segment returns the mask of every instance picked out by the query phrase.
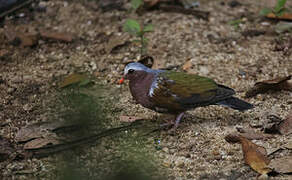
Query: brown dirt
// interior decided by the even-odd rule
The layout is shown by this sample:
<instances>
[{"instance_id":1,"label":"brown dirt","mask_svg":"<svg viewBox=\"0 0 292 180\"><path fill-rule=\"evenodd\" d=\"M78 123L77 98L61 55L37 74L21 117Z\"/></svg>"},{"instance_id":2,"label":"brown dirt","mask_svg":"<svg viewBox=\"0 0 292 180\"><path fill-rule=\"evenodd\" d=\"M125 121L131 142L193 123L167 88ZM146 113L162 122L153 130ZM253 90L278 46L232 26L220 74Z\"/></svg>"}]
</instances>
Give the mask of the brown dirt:
<instances>
[{"instance_id":1,"label":"brown dirt","mask_svg":"<svg viewBox=\"0 0 292 180\"><path fill-rule=\"evenodd\" d=\"M60 78L74 72L86 72L91 74L100 82L117 90L120 100L114 104L119 111L115 112L113 118L115 123L120 124L117 120L120 115L139 116L150 119L159 119L163 117L132 102L130 93L126 85L117 85L117 81L122 75L124 64L139 57L138 49L135 44L128 44L111 52L109 50L116 41L122 41L131 40L130 36L122 30L122 25L129 16L140 18L140 22L154 24L154 32L147 34L149 40L148 53L155 58L155 67L178 67L173 70L181 71L184 63L191 60L192 66L188 73L194 73L212 78L217 82L235 89L238 97L244 99L244 94L255 82L291 75L292 71L292 53L275 49L278 45L279 40L288 41L291 34L281 34L267 33L250 37L241 33L251 30L266 31L271 32L276 22L259 17L258 13L265 5L264 1L256 2L252 0L245 1L239 6L232 8L228 5L228 1L202 1L200 9L212 12L209 21L204 21L193 16L176 13L167 13L160 11L145 12L142 16L137 16L125 11L115 10L103 13L93 1L60 1L54 0L41 2L47 7L47 12L33 12L25 11L27 16L23 18L8 18L0 29L0 50L8 50L8 55L0 57L0 136L9 138L12 142L16 132L25 125L50 119L52 106L48 105L55 97L57 84ZM217 106L199 108L193 111L189 111L178 130L177 135L173 136L164 131L153 137L149 137L147 146L157 155L161 167L168 169L168 174L164 175L169 179L198 179L204 175L209 179L217 179L231 177L234 172L238 172L241 179L256 178L257 174L244 164L240 145L229 144L224 140L224 136L234 131L236 126L245 127L252 125L263 125L266 121L268 115L275 115L282 118L286 117L292 108L291 92L281 90L281 92L262 94L245 100L255 105L254 109L243 113ZM56 157L41 158L0 163L0 170L4 179L24 179L35 176L42 178L55 171L55 166L51 166ZM20 47L9 44L4 35L7 28L12 28L19 31L34 32L40 29L52 30L72 33L76 39L71 43L55 42L39 40L37 45L33 47ZM272 139L254 141L268 149L275 148L292 141L292 136L275 135ZM85 154L89 153L94 164L100 155L95 151L101 151L109 139L105 139L99 145L89 148ZM234 20L242 18L242 22L237 29L227 23ZM161 151L154 148L157 137L160 141ZM277 179L289 179L288 175L274 178Z\"/></svg>"}]
</instances>

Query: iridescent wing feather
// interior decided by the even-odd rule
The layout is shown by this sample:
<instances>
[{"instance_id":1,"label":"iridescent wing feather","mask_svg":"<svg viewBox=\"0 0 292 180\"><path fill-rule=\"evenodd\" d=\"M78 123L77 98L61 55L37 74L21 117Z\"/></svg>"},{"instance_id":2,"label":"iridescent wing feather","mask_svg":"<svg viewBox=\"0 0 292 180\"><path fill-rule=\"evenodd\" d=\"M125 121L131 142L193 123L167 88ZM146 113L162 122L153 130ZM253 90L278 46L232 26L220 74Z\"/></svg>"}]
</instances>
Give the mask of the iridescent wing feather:
<instances>
[{"instance_id":1,"label":"iridescent wing feather","mask_svg":"<svg viewBox=\"0 0 292 180\"><path fill-rule=\"evenodd\" d=\"M157 107L169 109L172 111L183 111L200 106L205 106L213 104L228 98L235 94L234 90L230 88L220 85L216 84L213 80L208 78L196 75L188 74L180 72L165 71L157 75L154 82L155 86L152 87L152 93L150 96L151 101L155 103Z\"/></svg>"}]
</instances>

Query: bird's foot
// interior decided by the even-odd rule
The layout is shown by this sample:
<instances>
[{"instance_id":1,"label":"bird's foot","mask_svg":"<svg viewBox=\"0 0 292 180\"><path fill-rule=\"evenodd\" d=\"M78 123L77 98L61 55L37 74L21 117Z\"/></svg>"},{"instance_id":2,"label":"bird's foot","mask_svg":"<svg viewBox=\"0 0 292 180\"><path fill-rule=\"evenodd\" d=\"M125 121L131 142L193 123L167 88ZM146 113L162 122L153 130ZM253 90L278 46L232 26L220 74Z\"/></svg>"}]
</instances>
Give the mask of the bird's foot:
<instances>
[{"instance_id":1,"label":"bird's foot","mask_svg":"<svg viewBox=\"0 0 292 180\"><path fill-rule=\"evenodd\" d=\"M180 113L180 114L176 116L175 125L174 123L174 128L177 129L178 125L179 125L180 121L182 118L184 114L184 112Z\"/></svg>"},{"instance_id":2,"label":"bird's foot","mask_svg":"<svg viewBox=\"0 0 292 180\"><path fill-rule=\"evenodd\" d=\"M180 113L180 114L176 116L175 121L173 119L169 121L166 123L160 124L160 129L164 129L169 130L167 131L171 134L175 134L178 127L179 123L182 118L184 114L185 113Z\"/></svg>"}]
</instances>

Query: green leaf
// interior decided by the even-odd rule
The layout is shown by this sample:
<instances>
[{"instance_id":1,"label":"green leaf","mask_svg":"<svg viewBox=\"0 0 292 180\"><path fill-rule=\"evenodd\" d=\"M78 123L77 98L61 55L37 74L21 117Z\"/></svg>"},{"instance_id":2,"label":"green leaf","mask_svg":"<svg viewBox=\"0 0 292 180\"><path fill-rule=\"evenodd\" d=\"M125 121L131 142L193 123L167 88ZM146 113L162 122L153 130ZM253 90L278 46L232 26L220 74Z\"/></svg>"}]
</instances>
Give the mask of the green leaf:
<instances>
[{"instance_id":1,"label":"green leaf","mask_svg":"<svg viewBox=\"0 0 292 180\"><path fill-rule=\"evenodd\" d=\"M286 3L286 0L278 0L276 5L274 9L275 12L278 13L283 9Z\"/></svg>"},{"instance_id":2,"label":"green leaf","mask_svg":"<svg viewBox=\"0 0 292 180\"><path fill-rule=\"evenodd\" d=\"M139 31L141 32L137 32L137 36L139 37L143 37L144 33L143 31Z\"/></svg>"},{"instance_id":3,"label":"green leaf","mask_svg":"<svg viewBox=\"0 0 292 180\"><path fill-rule=\"evenodd\" d=\"M135 35L137 36L140 31L141 33L141 28L139 24L136 20L131 19L127 19L123 27L123 30L130 33L131 34Z\"/></svg>"},{"instance_id":4,"label":"green leaf","mask_svg":"<svg viewBox=\"0 0 292 180\"><path fill-rule=\"evenodd\" d=\"M261 10L259 14L262 16L265 16L273 11L273 10L269 8L265 8Z\"/></svg>"},{"instance_id":5,"label":"green leaf","mask_svg":"<svg viewBox=\"0 0 292 180\"><path fill-rule=\"evenodd\" d=\"M145 32L149 32L153 31L153 25L151 24L149 24L145 26L143 30Z\"/></svg>"},{"instance_id":6,"label":"green leaf","mask_svg":"<svg viewBox=\"0 0 292 180\"><path fill-rule=\"evenodd\" d=\"M142 40L144 43L148 43L146 42L150 39L148 39L144 37L143 36Z\"/></svg>"},{"instance_id":7,"label":"green leaf","mask_svg":"<svg viewBox=\"0 0 292 180\"><path fill-rule=\"evenodd\" d=\"M141 40L134 40L131 42L137 43L141 43Z\"/></svg>"},{"instance_id":8,"label":"green leaf","mask_svg":"<svg viewBox=\"0 0 292 180\"><path fill-rule=\"evenodd\" d=\"M274 14L277 16L278 16L278 17L283 15L286 11L286 9L284 8L282 9L278 12Z\"/></svg>"},{"instance_id":9,"label":"green leaf","mask_svg":"<svg viewBox=\"0 0 292 180\"><path fill-rule=\"evenodd\" d=\"M143 0L131 0L131 4L133 9L136 10L143 4Z\"/></svg>"},{"instance_id":10,"label":"green leaf","mask_svg":"<svg viewBox=\"0 0 292 180\"><path fill-rule=\"evenodd\" d=\"M236 19L238 20L233 20L228 22L229 25L235 25L233 26L238 25L243 21L241 19Z\"/></svg>"}]
</instances>

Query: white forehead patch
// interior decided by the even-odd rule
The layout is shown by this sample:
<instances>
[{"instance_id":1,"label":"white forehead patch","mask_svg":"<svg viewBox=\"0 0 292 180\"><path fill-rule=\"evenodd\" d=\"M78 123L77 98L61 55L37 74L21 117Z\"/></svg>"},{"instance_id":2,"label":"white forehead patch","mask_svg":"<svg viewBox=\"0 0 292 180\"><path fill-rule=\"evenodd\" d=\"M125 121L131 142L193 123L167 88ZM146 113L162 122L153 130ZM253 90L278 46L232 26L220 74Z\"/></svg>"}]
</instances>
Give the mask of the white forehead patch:
<instances>
[{"instance_id":1,"label":"white forehead patch","mask_svg":"<svg viewBox=\"0 0 292 180\"><path fill-rule=\"evenodd\" d=\"M152 70L143 65L139 63L130 63L125 67L124 71L124 75L126 75L130 69L144 71L148 72Z\"/></svg>"}]
</instances>

